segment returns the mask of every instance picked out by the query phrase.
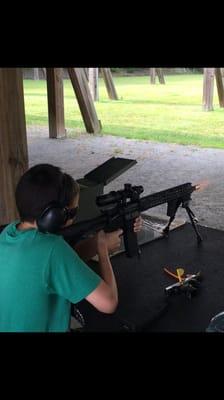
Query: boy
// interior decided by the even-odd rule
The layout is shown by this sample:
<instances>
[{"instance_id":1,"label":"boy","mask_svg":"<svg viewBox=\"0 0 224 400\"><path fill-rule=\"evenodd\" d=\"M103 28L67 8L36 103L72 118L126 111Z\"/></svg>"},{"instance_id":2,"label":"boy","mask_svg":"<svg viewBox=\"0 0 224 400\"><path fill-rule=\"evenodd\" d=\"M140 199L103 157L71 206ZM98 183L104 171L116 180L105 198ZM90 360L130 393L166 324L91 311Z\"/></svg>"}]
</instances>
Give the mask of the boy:
<instances>
[{"instance_id":1,"label":"boy","mask_svg":"<svg viewBox=\"0 0 224 400\"><path fill-rule=\"evenodd\" d=\"M67 244L61 236L49 232L46 226L52 225L54 229L71 224L77 212L79 199L79 187L72 177L64 173L57 167L47 164L40 164L29 169L21 178L16 189L16 205L21 219L8 225L2 232L0 236L0 332L64 332L69 331L71 303L76 303L85 298L89 302L98 310L105 313L111 313L115 311L118 303L117 287L108 252L119 248L122 229L107 235L102 231L98 232L94 238L81 242L77 246L75 251ZM93 272L77 254L87 259L97 253L99 258L100 276ZM141 224L139 219L135 225L135 231L139 230Z\"/></svg>"}]
</instances>

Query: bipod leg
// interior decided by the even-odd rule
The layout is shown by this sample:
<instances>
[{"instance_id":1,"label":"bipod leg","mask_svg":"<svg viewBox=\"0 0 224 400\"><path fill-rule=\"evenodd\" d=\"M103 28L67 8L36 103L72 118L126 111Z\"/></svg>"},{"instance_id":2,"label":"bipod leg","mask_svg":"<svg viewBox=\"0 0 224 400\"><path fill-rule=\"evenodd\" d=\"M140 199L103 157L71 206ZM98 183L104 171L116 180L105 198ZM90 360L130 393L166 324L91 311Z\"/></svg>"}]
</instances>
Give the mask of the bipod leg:
<instances>
[{"instance_id":1,"label":"bipod leg","mask_svg":"<svg viewBox=\"0 0 224 400\"><path fill-rule=\"evenodd\" d=\"M170 219L167 225L163 230L163 232L167 237L169 233L169 230L170 226L173 221L175 217L175 215L171 217L170 218Z\"/></svg>"},{"instance_id":2,"label":"bipod leg","mask_svg":"<svg viewBox=\"0 0 224 400\"><path fill-rule=\"evenodd\" d=\"M185 206L184 208L185 208L187 212L193 227L193 228L195 231L197 237L197 241L199 245L202 241L202 238L198 231L197 227L195 223L196 221L197 223L197 220L194 214L190 208L189 206Z\"/></svg>"}]
</instances>

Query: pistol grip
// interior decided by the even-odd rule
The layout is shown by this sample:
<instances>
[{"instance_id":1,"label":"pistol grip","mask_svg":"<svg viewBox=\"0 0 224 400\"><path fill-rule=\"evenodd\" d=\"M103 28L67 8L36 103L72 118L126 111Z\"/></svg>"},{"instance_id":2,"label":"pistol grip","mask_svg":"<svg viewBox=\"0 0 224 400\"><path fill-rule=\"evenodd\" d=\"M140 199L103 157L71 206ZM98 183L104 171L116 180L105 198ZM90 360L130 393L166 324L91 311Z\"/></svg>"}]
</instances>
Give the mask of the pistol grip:
<instances>
[{"instance_id":1,"label":"pistol grip","mask_svg":"<svg viewBox=\"0 0 224 400\"><path fill-rule=\"evenodd\" d=\"M134 232L134 220L129 220L131 221L125 221L124 234L124 243L126 254L128 257L132 257L136 255L140 255L140 249L138 244L137 233Z\"/></svg>"}]
</instances>

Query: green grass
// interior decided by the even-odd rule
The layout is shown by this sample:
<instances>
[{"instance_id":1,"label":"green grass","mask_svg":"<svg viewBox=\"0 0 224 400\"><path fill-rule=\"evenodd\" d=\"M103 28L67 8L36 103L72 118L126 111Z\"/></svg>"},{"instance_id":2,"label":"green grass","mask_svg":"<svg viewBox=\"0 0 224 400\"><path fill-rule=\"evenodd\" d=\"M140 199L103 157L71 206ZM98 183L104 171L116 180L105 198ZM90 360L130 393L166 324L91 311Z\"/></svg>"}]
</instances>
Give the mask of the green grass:
<instances>
[{"instance_id":1,"label":"green grass","mask_svg":"<svg viewBox=\"0 0 224 400\"><path fill-rule=\"evenodd\" d=\"M96 110L103 127L102 134L110 134L127 138L144 139L160 142L175 143L205 147L224 148L224 109L219 107L216 85L214 87L214 111L206 112L202 110L202 99L203 75L193 75L174 75L165 77L166 84L150 85L148 77L118 77L114 78L119 100L115 101L109 100L107 94L104 83L101 79L99 85L100 101L95 103ZM24 80L24 87L27 125L48 125L48 119L46 85L45 81ZM75 136L81 132L85 132L85 128L70 80L64 80L64 87L65 124L70 136Z\"/></svg>"}]
</instances>

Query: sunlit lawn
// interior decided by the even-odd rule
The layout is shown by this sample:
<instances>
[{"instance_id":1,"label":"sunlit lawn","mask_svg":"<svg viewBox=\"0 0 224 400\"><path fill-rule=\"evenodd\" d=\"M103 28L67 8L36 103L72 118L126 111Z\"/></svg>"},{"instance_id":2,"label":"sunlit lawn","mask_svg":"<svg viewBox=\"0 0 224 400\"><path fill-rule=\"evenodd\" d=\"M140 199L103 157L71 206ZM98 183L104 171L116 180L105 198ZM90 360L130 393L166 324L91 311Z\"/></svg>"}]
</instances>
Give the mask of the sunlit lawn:
<instances>
[{"instance_id":1,"label":"sunlit lawn","mask_svg":"<svg viewBox=\"0 0 224 400\"><path fill-rule=\"evenodd\" d=\"M150 85L148 76L140 77L115 77L114 80L119 99L118 101L109 100L104 83L100 78L99 87L100 100L94 104L102 124L102 134L109 134L131 138L154 140L152 141L186 144L192 144L204 147L211 147L224 148L224 109L219 107L216 85L214 91L214 111L206 112L202 110L202 99L203 75L171 75L165 77L166 84ZM48 125L46 82L41 81L24 80L24 87L27 125ZM65 124L70 136L74 136L78 133L86 131L70 80L64 80L64 94Z\"/></svg>"}]
</instances>

